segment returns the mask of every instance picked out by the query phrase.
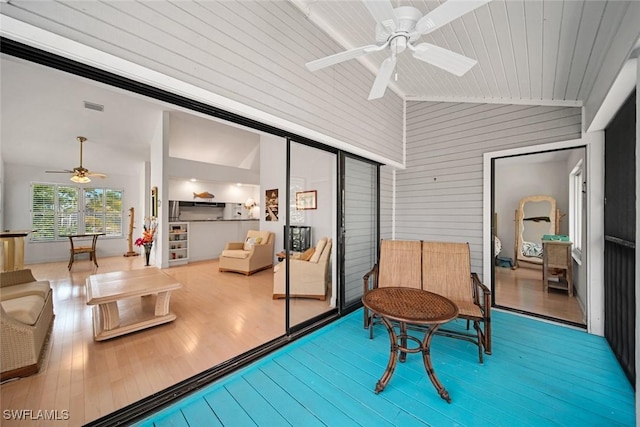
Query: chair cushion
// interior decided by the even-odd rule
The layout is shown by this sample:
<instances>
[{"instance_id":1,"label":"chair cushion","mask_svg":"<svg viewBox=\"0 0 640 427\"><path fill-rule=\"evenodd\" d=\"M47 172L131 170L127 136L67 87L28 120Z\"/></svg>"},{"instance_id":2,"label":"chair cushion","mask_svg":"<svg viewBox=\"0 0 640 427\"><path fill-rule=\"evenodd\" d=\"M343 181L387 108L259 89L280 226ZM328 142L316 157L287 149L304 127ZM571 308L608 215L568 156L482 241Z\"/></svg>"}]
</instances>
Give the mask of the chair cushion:
<instances>
[{"instance_id":1,"label":"chair cushion","mask_svg":"<svg viewBox=\"0 0 640 427\"><path fill-rule=\"evenodd\" d=\"M2 307L7 314L15 320L30 326L34 325L37 321L40 314L44 306L45 299L37 295L29 295L0 302L2 303Z\"/></svg>"},{"instance_id":2,"label":"chair cushion","mask_svg":"<svg viewBox=\"0 0 640 427\"><path fill-rule=\"evenodd\" d=\"M249 251L241 250L223 250L221 256L224 257L241 259L245 259L249 256L250 252Z\"/></svg>"},{"instance_id":3,"label":"chair cushion","mask_svg":"<svg viewBox=\"0 0 640 427\"><path fill-rule=\"evenodd\" d=\"M38 295L45 299L50 289L49 281L38 281L36 282L32 282L0 288L0 301L2 301L32 295Z\"/></svg>"},{"instance_id":4,"label":"chair cushion","mask_svg":"<svg viewBox=\"0 0 640 427\"><path fill-rule=\"evenodd\" d=\"M309 262L313 263L317 263L319 260L323 250L326 245L327 241L327 237L322 237L318 242L315 248L315 251L313 255L309 260Z\"/></svg>"}]
</instances>

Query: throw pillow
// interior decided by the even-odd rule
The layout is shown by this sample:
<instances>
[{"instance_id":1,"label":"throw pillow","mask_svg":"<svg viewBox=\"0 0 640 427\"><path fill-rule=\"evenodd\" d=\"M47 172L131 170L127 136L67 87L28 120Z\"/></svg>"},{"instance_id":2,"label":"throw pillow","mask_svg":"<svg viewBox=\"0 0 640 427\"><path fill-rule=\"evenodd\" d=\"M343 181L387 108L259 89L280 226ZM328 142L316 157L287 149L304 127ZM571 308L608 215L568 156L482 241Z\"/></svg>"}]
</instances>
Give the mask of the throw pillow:
<instances>
[{"instance_id":1,"label":"throw pillow","mask_svg":"<svg viewBox=\"0 0 640 427\"><path fill-rule=\"evenodd\" d=\"M257 243L256 238L255 238L250 237L246 239L243 249L246 251L250 251L252 249L253 245Z\"/></svg>"},{"instance_id":2,"label":"throw pillow","mask_svg":"<svg viewBox=\"0 0 640 427\"><path fill-rule=\"evenodd\" d=\"M315 252L311 258L310 258L309 262L313 263L317 263L318 262L320 257L327 242L327 238L323 236L323 238L319 240L315 248Z\"/></svg>"},{"instance_id":3,"label":"throw pillow","mask_svg":"<svg viewBox=\"0 0 640 427\"><path fill-rule=\"evenodd\" d=\"M313 247L308 249L301 254L298 259L302 260L303 261L309 261L310 259L313 255L315 251L315 247L314 249Z\"/></svg>"}]
</instances>

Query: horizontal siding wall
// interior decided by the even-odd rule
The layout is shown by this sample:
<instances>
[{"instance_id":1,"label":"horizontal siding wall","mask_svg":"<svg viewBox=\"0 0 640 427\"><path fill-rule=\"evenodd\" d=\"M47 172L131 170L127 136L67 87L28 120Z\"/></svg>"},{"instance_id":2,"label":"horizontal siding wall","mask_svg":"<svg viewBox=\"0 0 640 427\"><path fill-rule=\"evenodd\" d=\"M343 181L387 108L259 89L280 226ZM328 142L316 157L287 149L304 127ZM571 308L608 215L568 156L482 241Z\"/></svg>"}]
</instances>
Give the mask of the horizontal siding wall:
<instances>
[{"instance_id":1,"label":"horizontal siding wall","mask_svg":"<svg viewBox=\"0 0 640 427\"><path fill-rule=\"evenodd\" d=\"M574 139L581 137L581 108L485 104L418 102L407 102L407 169L396 171L396 217L395 230L397 239L414 239L470 242L472 270L482 275L483 153Z\"/></svg>"},{"instance_id":2,"label":"horizontal siding wall","mask_svg":"<svg viewBox=\"0 0 640 427\"><path fill-rule=\"evenodd\" d=\"M385 239L391 239L393 235L393 200L394 172L394 168L389 166L382 166L380 173L380 238Z\"/></svg>"},{"instance_id":3,"label":"horizontal siding wall","mask_svg":"<svg viewBox=\"0 0 640 427\"><path fill-rule=\"evenodd\" d=\"M402 162L402 100L389 90L383 99L370 102L367 98L374 76L355 60L312 73L305 68L305 62L344 50L307 19L301 11L287 1L267 1L135 2L131 1L51 2L17 0L1 5L0 10L3 14L132 62L337 139L395 162Z\"/></svg>"}]
</instances>

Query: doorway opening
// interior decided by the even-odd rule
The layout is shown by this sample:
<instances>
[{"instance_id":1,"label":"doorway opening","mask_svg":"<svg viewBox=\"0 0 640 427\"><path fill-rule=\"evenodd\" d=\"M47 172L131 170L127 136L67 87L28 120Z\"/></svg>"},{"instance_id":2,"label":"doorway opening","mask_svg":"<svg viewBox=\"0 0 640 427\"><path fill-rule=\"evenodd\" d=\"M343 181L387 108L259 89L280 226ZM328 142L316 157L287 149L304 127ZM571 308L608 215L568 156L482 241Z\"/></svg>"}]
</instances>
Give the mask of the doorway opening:
<instances>
[{"instance_id":1,"label":"doorway opening","mask_svg":"<svg viewBox=\"0 0 640 427\"><path fill-rule=\"evenodd\" d=\"M587 308L586 258L582 256L580 242L586 241L586 192L582 191L584 187L586 147L566 149L493 158L492 166L492 192L493 284L493 306L580 327L586 328ZM551 257L559 249L563 251L557 259ZM582 173L576 173L576 166Z\"/></svg>"}]
</instances>

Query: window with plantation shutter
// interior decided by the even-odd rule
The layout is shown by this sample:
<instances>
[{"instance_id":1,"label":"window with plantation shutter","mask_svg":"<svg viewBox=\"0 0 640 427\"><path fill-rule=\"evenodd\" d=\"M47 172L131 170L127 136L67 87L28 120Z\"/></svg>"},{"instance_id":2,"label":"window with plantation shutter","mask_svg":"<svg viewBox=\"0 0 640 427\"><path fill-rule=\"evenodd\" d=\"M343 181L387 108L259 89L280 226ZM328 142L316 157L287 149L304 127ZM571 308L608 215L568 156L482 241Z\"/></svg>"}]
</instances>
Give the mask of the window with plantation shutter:
<instances>
[{"instance_id":1,"label":"window with plantation shutter","mask_svg":"<svg viewBox=\"0 0 640 427\"><path fill-rule=\"evenodd\" d=\"M31 234L31 241L46 241L65 240L67 235L97 232L105 232L107 236L122 237L122 203L123 191L119 189L97 188L83 188L67 185L43 183L33 183L31 187L31 203L32 229L37 231Z\"/></svg>"},{"instance_id":2,"label":"window with plantation shutter","mask_svg":"<svg viewBox=\"0 0 640 427\"><path fill-rule=\"evenodd\" d=\"M58 224L56 237L69 235L78 233L78 220L79 214L78 210L79 206L78 200L79 196L79 187L56 185L57 205L56 211L57 223Z\"/></svg>"},{"instance_id":3,"label":"window with plantation shutter","mask_svg":"<svg viewBox=\"0 0 640 427\"><path fill-rule=\"evenodd\" d=\"M105 226L104 215L105 211L104 194L104 189L98 188L85 188L84 207L84 226L86 232L105 232Z\"/></svg>"},{"instance_id":4,"label":"window with plantation shutter","mask_svg":"<svg viewBox=\"0 0 640 427\"><path fill-rule=\"evenodd\" d=\"M107 235L119 236L123 236L123 217L122 198L123 192L120 190L105 189L105 231Z\"/></svg>"},{"instance_id":5,"label":"window with plantation shutter","mask_svg":"<svg viewBox=\"0 0 640 427\"><path fill-rule=\"evenodd\" d=\"M35 231L31 235L31 240L45 241L54 240L56 236L56 186L48 184L32 184L32 224L31 228Z\"/></svg>"}]
</instances>

